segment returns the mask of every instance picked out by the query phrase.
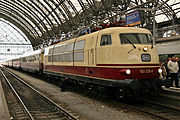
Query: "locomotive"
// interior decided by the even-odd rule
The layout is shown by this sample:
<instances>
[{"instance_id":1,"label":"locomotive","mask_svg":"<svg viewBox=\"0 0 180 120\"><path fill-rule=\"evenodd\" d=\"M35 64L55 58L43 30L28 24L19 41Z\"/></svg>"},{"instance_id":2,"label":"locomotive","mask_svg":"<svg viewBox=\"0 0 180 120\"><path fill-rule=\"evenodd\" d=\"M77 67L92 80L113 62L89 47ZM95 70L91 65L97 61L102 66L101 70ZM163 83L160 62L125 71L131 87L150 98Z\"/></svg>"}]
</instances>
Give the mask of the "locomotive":
<instances>
[{"instance_id":1,"label":"locomotive","mask_svg":"<svg viewBox=\"0 0 180 120\"><path fill-rule=\"evenodd\" d=\"M62 82L63 85L72 85L81 84L84 89L91 88L97 90L109 91L113 95L115 95L117 99L126 98L135 98L149 92L154 91L158 91L161 87L161 79L159 79L159 75L162 71L159 65L159 58L157 50L155 44L153 43L152 36L149 30L143 28L121 27L113 27L104 29L88 34L81 36L49 46L25 55L15 59L6 61L6 65L9 66L14 67L28 71L37 73L41 75L45 75L54 76L58 77L58 80Z\"/></svg>"}]
</instances>

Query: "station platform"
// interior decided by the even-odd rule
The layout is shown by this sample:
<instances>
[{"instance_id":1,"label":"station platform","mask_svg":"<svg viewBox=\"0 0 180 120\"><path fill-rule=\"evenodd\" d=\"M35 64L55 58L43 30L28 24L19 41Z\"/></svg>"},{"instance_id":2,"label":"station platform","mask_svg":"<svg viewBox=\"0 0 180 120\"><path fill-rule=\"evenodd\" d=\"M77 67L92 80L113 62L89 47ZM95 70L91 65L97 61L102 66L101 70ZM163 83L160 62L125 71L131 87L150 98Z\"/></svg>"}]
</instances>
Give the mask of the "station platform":
<instances>
[{"instance_id":1,"label":"station platform","mask_svg":"<svg viewBox=\"0 0 180 120\"><path fill-rule=\"evenodd\" d=\"M164 86L161 87L165 90L167 90L177 92L180 94L180 88L172 87L167 88Z\"/></svg>"},{"instance_id":2,"label":"station platform","mask_svg":"<svg viewBox=\"0 0 180 120\"><path fill-rule=\"evenodd\" d=\"M0 120L10 120L10 116L8 108L4 94L3 87L2 89L1 78L0 81Z\"/></svg>"},{"instance_id":3,"label":"station platform","mask_svg":"<svg viewBox=\"0 0 180 120\"><path fill-rule=\"evenodd\" d=\"M180 88L172 87L169 88L169 89L178 91L179 92L180 92Z\"/></svg>"},{"instance_id":4,"label":"station platform","mask_svg":"<svg viewBox=\"0 0 180 120\"><path fill-rule=\"evenodd\" d=\"M164 86L162 86L162 89L165 91L163 93L171 95L174 95L180 97L180 88L172 87L167 88ZM180 105L180 104L179 103L179 105Z\"/></svg>"}]
</instances>

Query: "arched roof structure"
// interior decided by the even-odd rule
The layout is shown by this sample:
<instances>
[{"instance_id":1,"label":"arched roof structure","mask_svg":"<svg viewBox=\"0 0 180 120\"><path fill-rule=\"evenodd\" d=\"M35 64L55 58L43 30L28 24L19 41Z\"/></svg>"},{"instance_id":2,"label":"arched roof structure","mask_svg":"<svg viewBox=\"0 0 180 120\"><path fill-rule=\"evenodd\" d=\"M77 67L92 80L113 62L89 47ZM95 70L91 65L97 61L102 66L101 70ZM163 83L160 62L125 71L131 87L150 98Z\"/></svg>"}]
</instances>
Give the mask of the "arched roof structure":
<instances>
[{"instance_id":1,"label":"arched roof structure","mask_svg":"<svg viewBox=\"0 0 180 120\"><path fill-rule=\"evenodd\" d=\"M49 40L59 35L63 32L63 33L67 33L73 31L75 31L82 27L96 23L106 21L106 20L113 21L117 20L122 15L129 11L129 10L138 9L142 11L141 14L142 21L141 26L147 28L152 29L153 13L151 9L157 9L156 15L157 17L163 15L165 16L163 20L170 21L173 19L177 19L179 18L178 14L180 13L180 7L176 7L180 5L180 0L0 0L0 17L12 23L24 32L31 42L33 46L41 44L46 40Z\"/></svg>"}]
</instances>

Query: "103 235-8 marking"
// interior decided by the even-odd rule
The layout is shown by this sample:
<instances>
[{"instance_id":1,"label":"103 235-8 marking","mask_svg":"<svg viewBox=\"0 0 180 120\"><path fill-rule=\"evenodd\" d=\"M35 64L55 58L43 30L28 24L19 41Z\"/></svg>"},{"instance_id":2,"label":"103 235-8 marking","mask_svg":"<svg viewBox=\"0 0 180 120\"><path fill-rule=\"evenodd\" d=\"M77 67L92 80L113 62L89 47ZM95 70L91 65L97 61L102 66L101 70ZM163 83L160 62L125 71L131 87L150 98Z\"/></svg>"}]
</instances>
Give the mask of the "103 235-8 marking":
<instances>
[{"instance_id":1,"label":"103 235-8 marking","mask_svg":"<svg viewBox=\"0 0 180 120\"><path fill-rule=\"evenodd\" d=\"M153 69L141 69L140 72L141 74L148 73L153 73Z\"/></svg>"}]
</instances>

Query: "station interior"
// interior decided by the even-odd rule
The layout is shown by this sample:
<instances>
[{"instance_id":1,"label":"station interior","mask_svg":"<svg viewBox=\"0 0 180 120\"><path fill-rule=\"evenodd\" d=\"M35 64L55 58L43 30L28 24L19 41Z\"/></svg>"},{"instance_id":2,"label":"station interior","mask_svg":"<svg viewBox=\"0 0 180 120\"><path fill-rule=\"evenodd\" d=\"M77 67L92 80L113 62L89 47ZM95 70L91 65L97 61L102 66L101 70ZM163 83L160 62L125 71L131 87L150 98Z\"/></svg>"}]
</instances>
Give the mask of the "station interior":
<instances>
[{"instance_id":1,"label":"station interior","mask_svg":"<svg viewBox=\"0 0 180 120\"><path fill-rule=\"evenodd\" d=\"M42 66L42 67L49 78L49 74L53 75L55 74L48 71L53 70L57 70L60 74L51 78L53 80L61 76L63 81L70 79L64 74L66 71L71 72L70 80L76 77L78 82L88 76L91 83L96 78L99 86L94 90L101 90L106 85L112 86L121 83L111 83L111 82L121 78L126 80L126 76L133 74L133 77L127 77L127 82L130 79L138 79L143 78L143 80L156 76L155 70L161 74L156 79L162 79L162 89L164 90L161 94L167 101L163 105L169 102L171 104L166 106L167 107L171 106L175 111L179 110L178 114L180 118L180 81L178 76L178 83L169 81L172 77L168 71L168 58L180 58L180 0L36 0L0 0L0 68L5 66L12 71L18 68L10 65L9 61L25 57L32 54L38 54L40 58L43 52L44 57L42 61L47 63L47 66ZM107 54L112 52L108 47L104 51L108 51L103 56L103 50L98 53L102 53L102 57L96 56L98 49L99 49L97 44L92 42L89 46L83 42L86 38L82 36L89 35L92 39L96 37L98 42L98 35L103 35L109 39L105 32L100 33L107 29L114 30L119 27L123 28L121 32L129 28L133 31L133 29L142 30L143 34L147 33L152 36L147 39L152 39L151 43L142 47L142 54L140 57L141 61L136 63L137 57L141 52L139 45L125 38L130 47L127 53L123 55L120 59L125 59L127 54L134 54L126 60L118 60L114 60L106 59ZM13 119L13 113L9 112L9 105L5 102L6 96L3 92L2 81L5 79L3 73L0 72L0 109L0 119L5 120ZM56 57L52 58L56 47L70 44L70 41L75 41L73 44L71 53L68 51L73 57L66 60L64 65L61 64L61 58ZM84 120L97 119L109 119L108 115L101 117L95 114L104 114L103 109L107 108L107 106L99 104L100 108L98 112L96 113L87 108L87 112L89 110L89 115L84 112L80 113L78 118L75 117L71 119L80 119ZM73 105L72 101L68 101L64 100L63 103L70 104L69 110L74 110L78 117L79 110L80 111L86 110L86 106L81 108L75 108L78 106ZM117 117L113 112L114 117L110 119L124 119L128 120L132 119L144 119L143 117L137 115L126 117ZM166 114L162 115L165 117L159 117L157 114L153 116L162 119L178 119L178 116L174 115L165 118ZM117 71L123 76L116 76L117 74L112 72L119 67L119 68L126 67L126 69L120 70ZM26 69L25 71L31 72L37 75L44 74L40 67L40 71L36 72ZM80 49L83 43L83 48L91 49L87 56L85 50ZM105 80L111 79L109 83L98 81L98 80L103 78ZM100 42L100 47L113 43L103 42L105 43ZM117 54L119 49L124 48L117 48L112 53ZM101 73L107 69L112 67L113 64L114 68L108 71ZM136 72L141 68L140 73L147 73L147 76ZM162 68L163 64L166 68L166 72L165 74ZM157 49L157 56L154 55L154 48ZM90 84L88 89L94 89L92 84ZM86 61L86 58L90 61L81 64L82 61ZM51 62L54 67L48 68L50 63ZM94 98L88 101L93 104ZM120 53L126 52L125 47ZM22 59L21 66L26 61ZM179 75L180 68L178 67L177 74ZM96 45L97 49L93 49L93 45ZM55 67L59 65L59 72ZM125 89L118 89L121 93ZM39 66L41 66L41 61L39 58ZM67 96L63 93L62 93L61 97ZM52 56L48 56L51 50ZM147 58L149 54L151 54L151 58ZM124 93L128 96L132 95L128 93ZM45 52L48 47L49 53ZM162 102L160 97L157 101ZM71 98L79 99L77 96ZM79 103L77 102L73 104L77 104L81 107ZM108 107L109 113L112 110ZM75 42L79 42L76 47ZM178 60L175 63L180 64ZM136 69L138 63L139 69ZM159 68L159 66L162 71L159 72ZM146 118L150 120L155 118ZM118 39L122 39L120 35ZM83 38L80 42L79 38ZM101 104L101 100L97 102ZM93 59L93 54L96 58ZM95 61L98 64L94 65ZM84 81L79 85L84 84ZM89 59L92 57L91 62ZM146 70L147 67L151 68ZM56 63L53 63L53 59ZM70 64L67 62L73 62ZM71 65L74 67L69 67ZM52 96L56 93L54 92Z\"/></svg>"}]
</instances>

